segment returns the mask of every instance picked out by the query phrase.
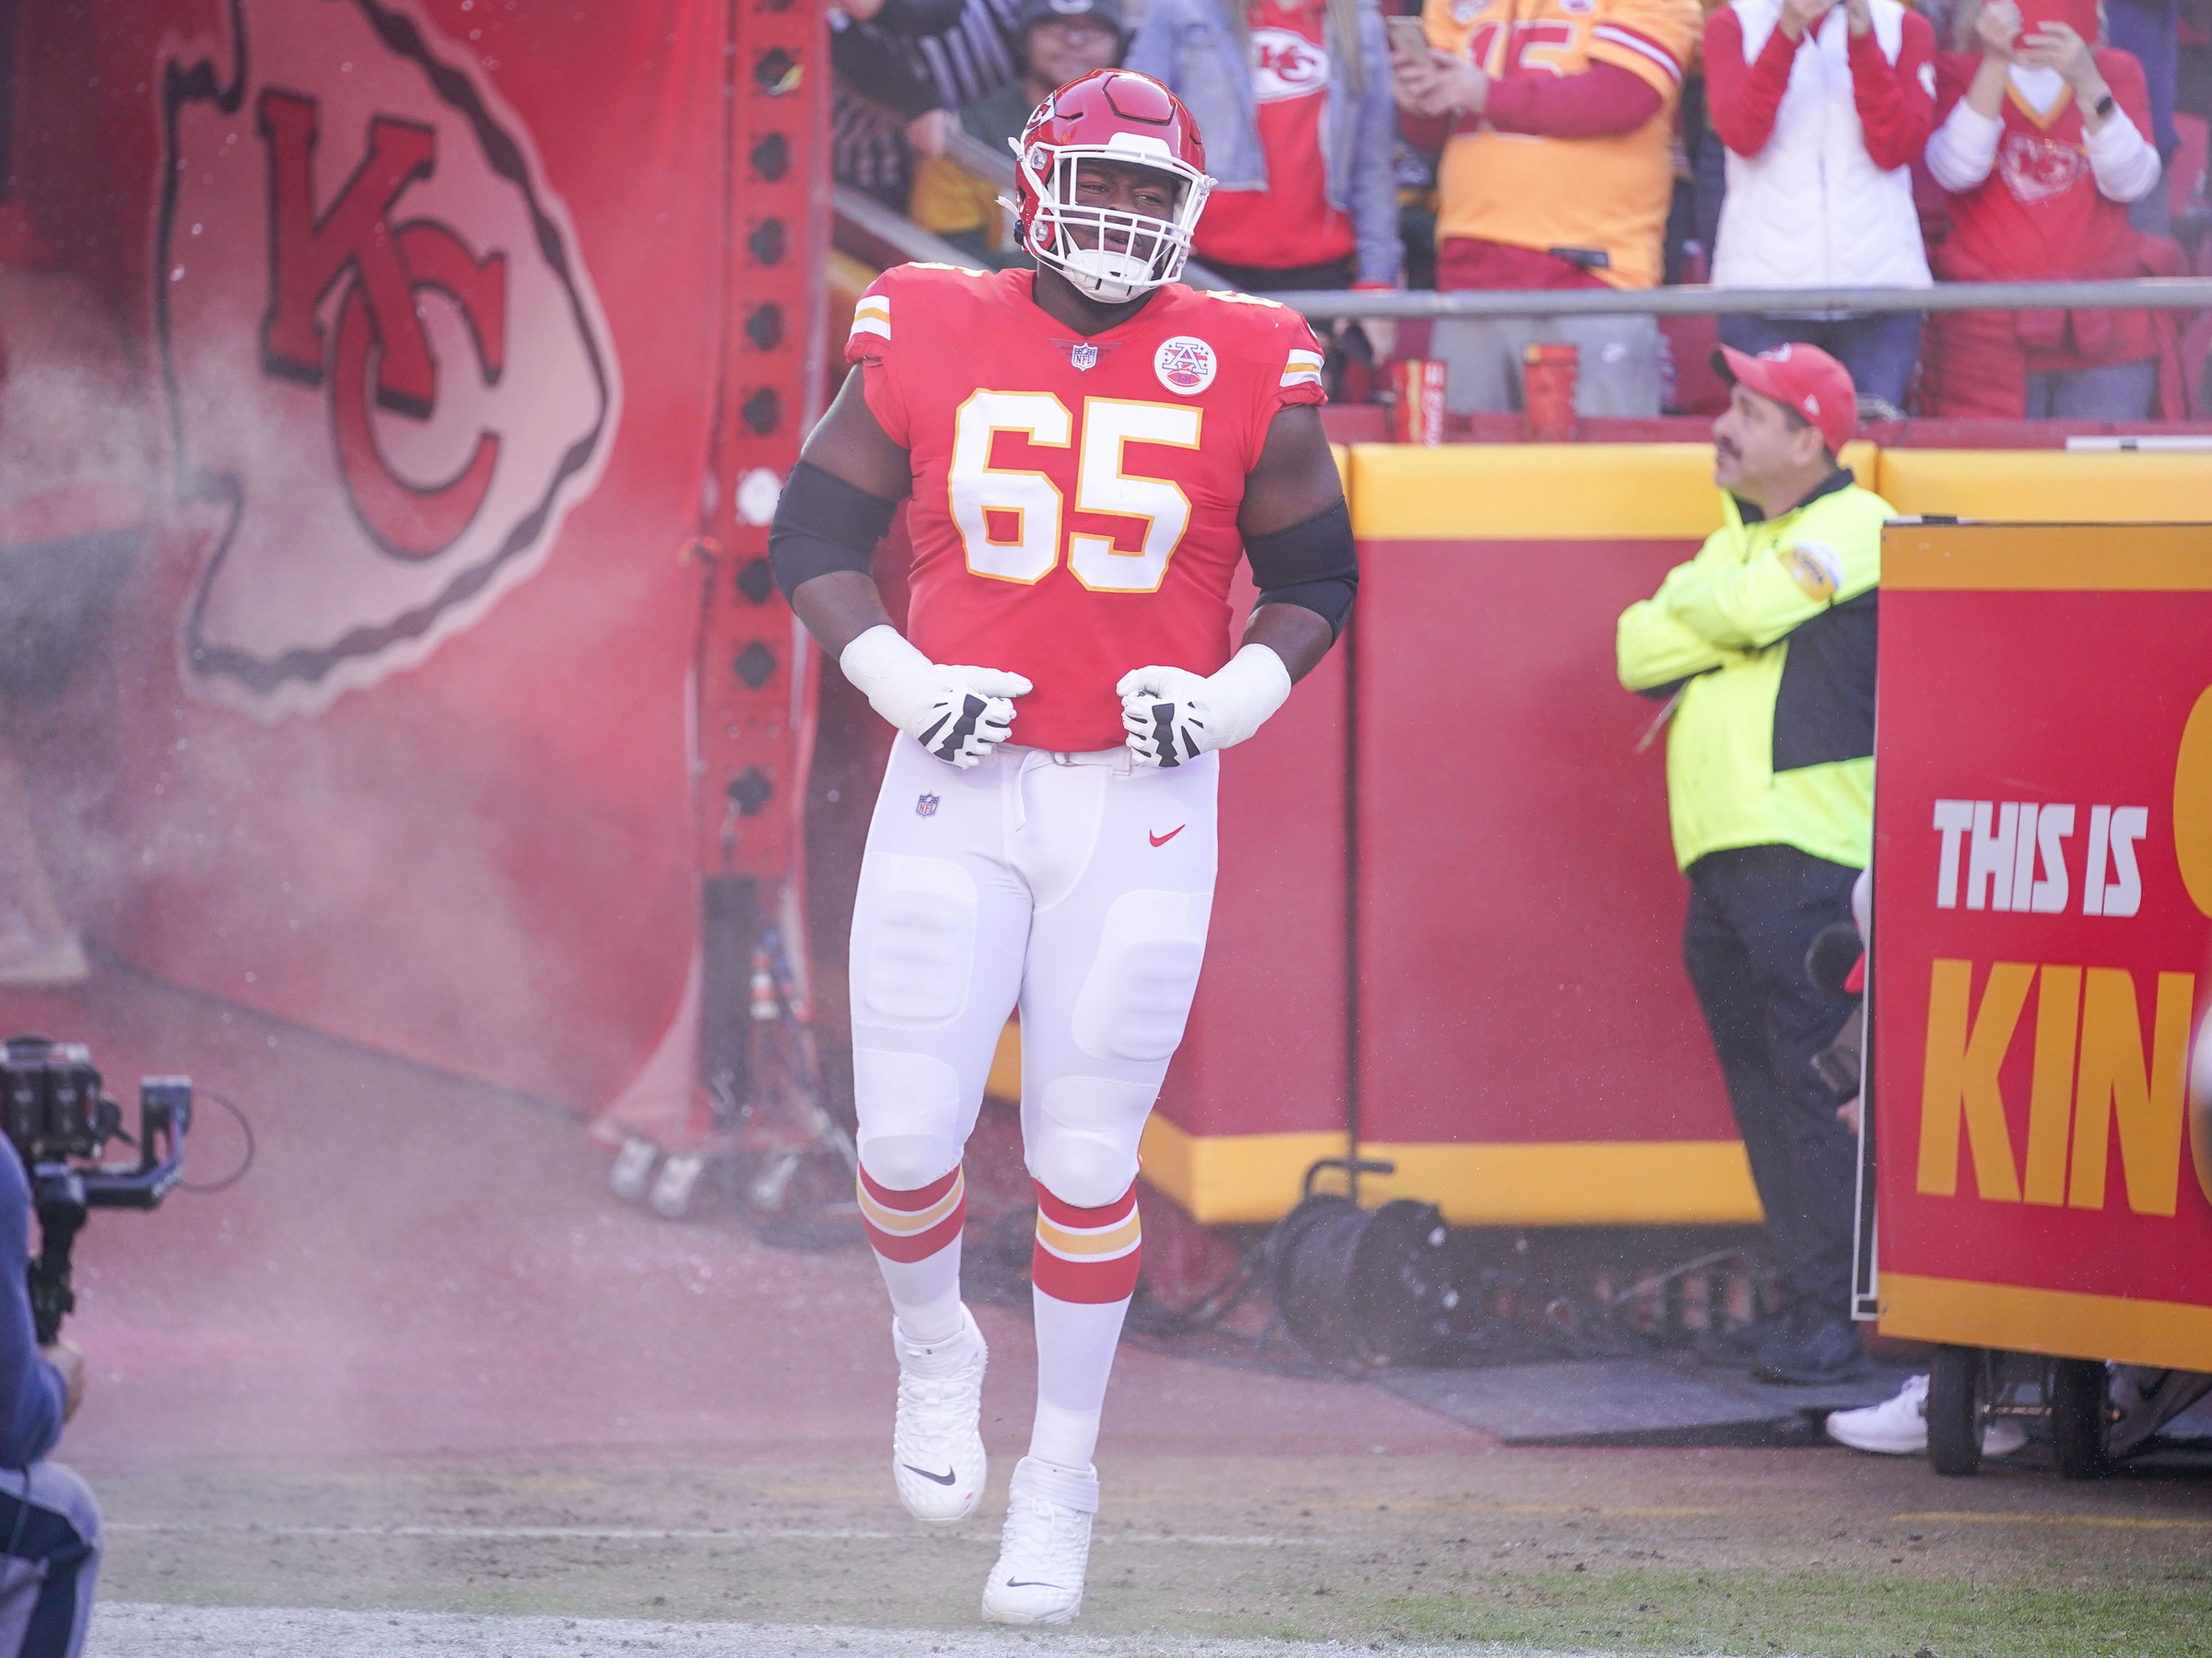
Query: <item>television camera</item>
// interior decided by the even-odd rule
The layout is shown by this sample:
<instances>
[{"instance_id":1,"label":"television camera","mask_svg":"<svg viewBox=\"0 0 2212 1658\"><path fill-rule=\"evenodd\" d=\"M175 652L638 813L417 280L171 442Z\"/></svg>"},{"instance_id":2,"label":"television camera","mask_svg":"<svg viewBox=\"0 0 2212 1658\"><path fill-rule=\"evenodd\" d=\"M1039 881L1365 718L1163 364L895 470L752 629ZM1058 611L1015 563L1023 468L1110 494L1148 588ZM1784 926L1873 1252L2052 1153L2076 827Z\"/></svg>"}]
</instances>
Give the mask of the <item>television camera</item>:
<instances>
[{"instance_id":1,"label":"television camera","mask_svg":"<svg viewBox=\"0 0 2212 1658\"><path fill-rule=\"evenodd\" d=\"M27 1270L37 1342L52 1346L76 1302L70 1280L74 1241L94 1208L154 1209L181 1179L184 1139L193 1115L193 1084L188 1077L147 1077L141 1080L138 1133L135 1139L123 1127L123 1107L106 1094L88 1047L28 1034L6 1039L0 1063L0 1108L6 1133L25 1170L41 1229L41 1246ZM137 1149L136 1165L110 1165L99 1161L109 1140L118 1138Z\"/></svg>"}]
</instances>

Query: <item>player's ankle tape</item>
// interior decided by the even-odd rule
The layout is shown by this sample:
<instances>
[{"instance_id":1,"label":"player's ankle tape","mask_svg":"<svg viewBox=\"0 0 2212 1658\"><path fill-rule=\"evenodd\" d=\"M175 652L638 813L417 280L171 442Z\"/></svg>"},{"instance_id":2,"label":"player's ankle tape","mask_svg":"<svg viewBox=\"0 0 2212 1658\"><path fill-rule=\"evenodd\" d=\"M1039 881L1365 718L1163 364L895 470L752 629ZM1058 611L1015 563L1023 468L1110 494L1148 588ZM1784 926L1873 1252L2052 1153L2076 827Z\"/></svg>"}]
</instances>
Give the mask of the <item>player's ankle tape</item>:
<instances>
[{"instance_id":1,"label":"player's ankle tape","mask_svg":"<svg viewBox=\"0 0 2212 1658\"><path fill-rule=\"evenodd\" d=\"M1101 1304L1127 1300L1134 1293L1141 1260L1141 1221L1133 1184L1120 1198L1100 1208L1085 1208L1064 1203L1039 1184L1036 1188L1038 1205L1033 1256L1033 1282L1040 1293L1069 1302Z\"/></svg>"},{"instance_id":2,"label":"player's ankle tape","mask_svg":"<svg viewBox=\"0 0 2212 1658\"><path fill-rule=\"evenodd\" d=\"M869 1243L878 1255L895 1262L908 1263L923 1260L949 1245L959 1236L965 1217L965 1184L962 1167L956 1166L948 1174L918 1189L899 1190L880 1185L862 1168L856 1182L856 1195Z\"/></svg>"}]
</instances>

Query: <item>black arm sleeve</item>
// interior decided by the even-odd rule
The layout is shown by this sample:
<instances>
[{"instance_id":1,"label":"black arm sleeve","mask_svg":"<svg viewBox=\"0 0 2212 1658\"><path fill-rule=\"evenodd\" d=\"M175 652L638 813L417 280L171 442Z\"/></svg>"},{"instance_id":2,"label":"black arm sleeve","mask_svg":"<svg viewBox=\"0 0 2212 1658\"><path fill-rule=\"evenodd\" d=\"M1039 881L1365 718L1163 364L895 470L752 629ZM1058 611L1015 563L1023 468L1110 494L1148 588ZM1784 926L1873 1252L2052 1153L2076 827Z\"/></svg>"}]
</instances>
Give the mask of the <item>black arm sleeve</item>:
<instances>
[{"instance_id":1,"label":"black arm sleeve","mask_svg":"<svg viewBox=\"0 0 2212 1658\"><path fill-rule=\"evenodd\" d=\"M771 571L788 601L807 579L840 569L870 574L873 550L887 530L896 506L802 460L793 469L781 491L769 534Z\"/></svg>"},{"instance_id":2,"label":"black arm sleeve","mask_svg":"<svg viewBox=\"0 0 2212 1658\"><path fill-rule=\"evenodd\" d=\"M1256 584L1261 590L1258 604L1293 603L1318 613L1331 627L1332 640L1340 635L1356 595L1359 576L1357 554L1347 504L1342 499L1317 516L1288 529L1246 540L1246 549Z\"/></svg>"}]
</instances>

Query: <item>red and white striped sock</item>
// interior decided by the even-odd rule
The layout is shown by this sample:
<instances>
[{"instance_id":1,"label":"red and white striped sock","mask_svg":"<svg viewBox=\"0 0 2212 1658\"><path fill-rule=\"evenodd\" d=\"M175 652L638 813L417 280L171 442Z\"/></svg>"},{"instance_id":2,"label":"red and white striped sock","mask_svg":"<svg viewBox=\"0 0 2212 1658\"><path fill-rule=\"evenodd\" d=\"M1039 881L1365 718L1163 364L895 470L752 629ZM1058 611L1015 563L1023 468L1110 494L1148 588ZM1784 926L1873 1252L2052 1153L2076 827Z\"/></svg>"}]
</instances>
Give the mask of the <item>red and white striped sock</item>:
<instances>
[{"instance_id":1,"label":"red and white striped sock","mask_svg":"<svg viewBox=\"0 0 2212 1658\"><path fill-rule=\"evenodd\" d=\"M1062 1467L1078 1470L1089 1467L1095 1445L1103 1400L1125 1314L1134 1290L1141 1258L1141 1225L1134 1184L1122 1197L1101 1208L1083 1208L1061 1202L1040 1185L1032 1278L1038 1358L1038 1403L1029 1455Z\"/></svg>"},{"instance_id":2,"label":"red and white striped sock","mask_svg":"<svg viewBox=\"0 0 2212 1658\"><path fill-rule=\"evenodd\" d=\"M960 1166L922 1188L902 1191L882 1186L861 1169L856 1188L865 1231L889 1292L900 1329L910 1342L925 1345L948 1339L962 1330L959 1280L962 1228L965 1216L965 1182Z\"/></svg>"}]
</instances>

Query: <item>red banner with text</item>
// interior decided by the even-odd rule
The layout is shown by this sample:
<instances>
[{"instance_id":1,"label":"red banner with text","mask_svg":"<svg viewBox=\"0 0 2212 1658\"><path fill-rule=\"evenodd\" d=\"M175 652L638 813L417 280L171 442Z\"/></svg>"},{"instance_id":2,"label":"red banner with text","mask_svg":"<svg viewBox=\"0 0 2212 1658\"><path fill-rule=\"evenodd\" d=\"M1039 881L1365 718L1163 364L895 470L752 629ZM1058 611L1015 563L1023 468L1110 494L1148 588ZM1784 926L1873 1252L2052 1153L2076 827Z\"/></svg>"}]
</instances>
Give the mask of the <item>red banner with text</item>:
<instances>
[{"instance_id":1,"label":"red banner with text","mask_svg":"<svg viewBox=\"0 0 2212 1658\"><path fill-rule=\"evenodd\" d=\"M2212 527L2019 526L1893 525L1885 540L1878 769L1873 1045L1878 1160L1879 1291L1884 1332L1989 1348L2212 1370Z\"/></svg>"}]
</instances>

